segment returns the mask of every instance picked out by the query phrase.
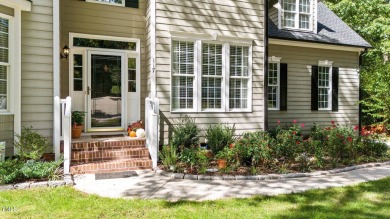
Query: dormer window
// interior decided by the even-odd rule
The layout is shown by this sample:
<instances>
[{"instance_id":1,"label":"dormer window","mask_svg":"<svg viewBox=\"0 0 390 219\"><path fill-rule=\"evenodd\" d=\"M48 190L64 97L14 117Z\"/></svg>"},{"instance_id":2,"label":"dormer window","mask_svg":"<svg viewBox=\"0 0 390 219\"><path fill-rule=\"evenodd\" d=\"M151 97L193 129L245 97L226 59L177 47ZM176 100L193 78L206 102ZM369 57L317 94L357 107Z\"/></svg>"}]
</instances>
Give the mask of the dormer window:
<instances>
[{"instance_id":1,"label":"dormer window","mask_svg":"<svg viewBox=\"0 0 390 219\"><path fill-rule=\"evenodd\" d=\"M312 26L313 0L279 0L280 6L281 6L280 13L280 24L281 28L291 29L308 30L313 30Z\"/></svg>"}]
</instances>

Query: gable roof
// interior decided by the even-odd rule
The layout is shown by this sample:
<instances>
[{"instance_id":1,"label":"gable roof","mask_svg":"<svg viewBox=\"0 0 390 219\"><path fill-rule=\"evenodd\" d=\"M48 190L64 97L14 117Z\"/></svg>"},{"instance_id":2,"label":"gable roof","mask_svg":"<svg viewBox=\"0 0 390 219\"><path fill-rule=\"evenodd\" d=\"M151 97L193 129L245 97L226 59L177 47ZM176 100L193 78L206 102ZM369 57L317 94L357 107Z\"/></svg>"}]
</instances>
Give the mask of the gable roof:
<instances>
[{"instance_id":1,"label":"gable roof","mask_svg":"<svg viewBox=\"0 0 390 219\"><path fill-rule=\"evenodd\" d=\"M359 47L368 48L372 48L372 46L345 23L335 14L329 9L321 2L318 2L318 8L317 33L288 30L282 30L278 29L277 25L273 23L271 19L268 19L269 26L268 31L269 31L268 36L271 38L313 42L339 45Z\"/></svg>"}]
</instances>

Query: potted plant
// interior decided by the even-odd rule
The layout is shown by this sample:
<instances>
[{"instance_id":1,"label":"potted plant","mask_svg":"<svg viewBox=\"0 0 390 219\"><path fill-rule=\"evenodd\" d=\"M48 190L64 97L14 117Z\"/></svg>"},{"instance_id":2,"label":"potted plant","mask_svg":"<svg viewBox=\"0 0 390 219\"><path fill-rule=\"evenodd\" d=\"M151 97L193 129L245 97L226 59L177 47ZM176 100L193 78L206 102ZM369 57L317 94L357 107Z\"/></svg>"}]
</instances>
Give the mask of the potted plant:
<instances>
[{"instance_id":1,"label":"potted plant","mask_svg":"<svg viewBox=\"0 0 390 219\"><path fill-rule=\"evenodd\" d=\"M230 147L225 147L225 148L217 153L216 157L217 159L218 169L225 169L227 167L227 163L231 160L234 155L234 151L229 148Z\"/></svg>"},{"instance_id":2,"label":"potted plant","mask_svg":"<svg viewBox=\"0 0 390 219\"><path fill-rule=\"evenodd\" d=\"M72 138L76 139L80 137L84 127L85 112L79 111L72 111L72 117L71 115L72 125Z\"/></svg>"}]
</instances>

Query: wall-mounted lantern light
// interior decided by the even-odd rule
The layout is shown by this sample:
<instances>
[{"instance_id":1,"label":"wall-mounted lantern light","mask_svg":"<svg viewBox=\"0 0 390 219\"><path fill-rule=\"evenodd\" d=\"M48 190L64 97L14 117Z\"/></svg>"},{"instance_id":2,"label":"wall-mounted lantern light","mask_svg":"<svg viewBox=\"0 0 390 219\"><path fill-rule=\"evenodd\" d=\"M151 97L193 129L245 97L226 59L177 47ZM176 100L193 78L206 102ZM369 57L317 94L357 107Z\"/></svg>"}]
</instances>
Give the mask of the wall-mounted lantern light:
<instances>
[{"instance_id":1,"label":"wall-mounted lantern light","mask_svg":"<svg viewBox=\"0 0 390 219\"><path fill-rule=\"evenodd\" d=\"M62 60L62 58L68 59L69 53L69 48L66 44L63 48L63 54L61 53L60 55Z\"/></svg>"}]
</instances>

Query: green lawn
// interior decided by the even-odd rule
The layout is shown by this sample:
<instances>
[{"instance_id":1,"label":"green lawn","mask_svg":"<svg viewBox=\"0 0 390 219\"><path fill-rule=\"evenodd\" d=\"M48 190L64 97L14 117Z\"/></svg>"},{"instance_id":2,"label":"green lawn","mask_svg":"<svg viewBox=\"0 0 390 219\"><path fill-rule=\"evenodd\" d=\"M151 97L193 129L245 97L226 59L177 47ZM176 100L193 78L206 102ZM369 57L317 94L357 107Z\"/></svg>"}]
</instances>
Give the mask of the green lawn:
<instances>
[{"instance_id":1,"label":"green lawn","mask_svg":"<svg viewBox=\"0 0 390 219\"><path fill-rule=\"evenodd\" d=\"M185 201L175 202L168 202L160 200L131 200L103 198L93 195L83 194L70 187L51 188L0 192L0 211L4 207L14 207L16 212L0 212L1 218L138 218L246 218L390 218L390 178L366 183L355 186L322 190L315 190L303 193L270 197L261 196L247 199L232 199L216 201L196 202Z\"/></svg>"}]
</instances>

